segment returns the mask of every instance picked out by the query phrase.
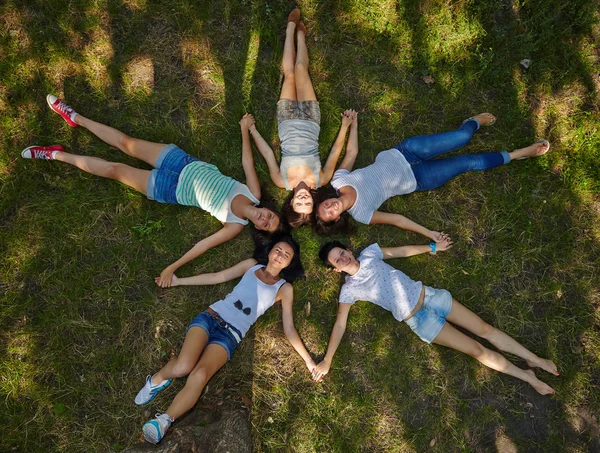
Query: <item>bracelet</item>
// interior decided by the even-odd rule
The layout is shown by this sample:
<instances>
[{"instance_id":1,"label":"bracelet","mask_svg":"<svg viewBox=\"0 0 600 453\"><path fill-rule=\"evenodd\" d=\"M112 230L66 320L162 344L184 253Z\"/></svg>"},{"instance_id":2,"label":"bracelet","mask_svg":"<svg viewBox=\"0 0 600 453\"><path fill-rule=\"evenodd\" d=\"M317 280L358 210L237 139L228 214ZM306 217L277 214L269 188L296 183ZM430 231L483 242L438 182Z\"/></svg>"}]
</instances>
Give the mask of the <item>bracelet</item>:
<instances>
[{"instance_id":1,"label":"bracelet","mask_svg":"<svg viewBox=\"0 0 600 453\"><path fill-rule=\"evenodd\" d=\"M432 241L432 243L431 241L429 245L431 248L431 252L432 254L436 254L436 242Z\"/></svg>"}]
</instances>

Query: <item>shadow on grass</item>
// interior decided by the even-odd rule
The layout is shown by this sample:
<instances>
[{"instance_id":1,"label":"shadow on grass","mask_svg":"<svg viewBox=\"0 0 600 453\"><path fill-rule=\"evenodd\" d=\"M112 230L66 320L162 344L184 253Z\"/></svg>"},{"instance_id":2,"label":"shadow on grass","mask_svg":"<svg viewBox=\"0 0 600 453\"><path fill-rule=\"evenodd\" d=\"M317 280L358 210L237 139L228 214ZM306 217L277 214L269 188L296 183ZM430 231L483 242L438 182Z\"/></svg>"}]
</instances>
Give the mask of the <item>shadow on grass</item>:
<instances>
[{"instance_id":1,"label":"shadow on grass","mask_svg":"<svg viewBox=\"0 0 600 453\"><path fill-rule=\"evenodd\" d=\"M573 142L581 149L585 139L568 131L587 112L597 112L596 77L583 52L594 22L594 2L580 0L567 4L539 2L522 6L459 3L450 7L431 2L326 2L306 6L312 76L323 114L321 155L326 156L338 130L340 110L356 106L361 113L359 167L369 164L378 152L409 136L452 129L476 110L491 110L501 118L494 128L479 132L466 152L522 146L543 135L556 144L548 157L479 174L466 175L436 191L389 201L386 208L432 228L442 226L458 236L456 248L438 259L423 257L392 263L429 285L448 288L460 301L540 355L558 360L563 377L547 379L560 393L553 399L539 397L517 381L487 370L469 358L443 348L423 345L413 334L375 307L355 306L331 373L323 385L312 385L280 330L278 310L266 315L233 359L215 378L201 402L219 403L222 394L254 393L255 446L258 452L300 446L331 451L426 449L433 437L444 449L492 450L505 437L525 450L599 449L594 415L600 408L593 390L600 382L596 357L598 282L594 267L598 246L595 203L585 185L598 179L596 153L572 153ZM137 439L140 424L151 414L128 405L146 375L180 348L186 323L198 312L234 286L155 291L151 278L207 231L219 226L205 214L152 203L113 182L83 175L76 169L22 163L5 153L2 162L2 280L2 375L13 376L1 389L5 398L3 449L90 451L119 450ZM241 179L238 121L246 109L254 110L265 136L276 136L275 107L280 88L279 68L285 18L292 4L110 1L105 12L94 2L9 2L2 11L12 35L2 34L3 49L8 55L0 64L3 149L19 150L37 140L67 144L71 149L140 166L81 130L66 136L67 127L45 106L44 92L63 89L67 101L93 117L141 138L174 142ZM296 284L298 329L312 352L324 351L334 318L338 280L311 268L309 282ZM220 269L251 253L248 240L235 240L209 253L184 274ZM422 242L421 238L385 227L359 228L354 244ZM300 231L304 252L319 249L307 231ZM311 317L302 316L304 298L313 300ZM528 73L517 66L522 57L534 60ZM420 81L421 75L432 75L437 82L430 88ZM151 407L164 409L174 390ZM265 165L257 158L263 181L268 179Z\"/></svg>"}]
</instances>

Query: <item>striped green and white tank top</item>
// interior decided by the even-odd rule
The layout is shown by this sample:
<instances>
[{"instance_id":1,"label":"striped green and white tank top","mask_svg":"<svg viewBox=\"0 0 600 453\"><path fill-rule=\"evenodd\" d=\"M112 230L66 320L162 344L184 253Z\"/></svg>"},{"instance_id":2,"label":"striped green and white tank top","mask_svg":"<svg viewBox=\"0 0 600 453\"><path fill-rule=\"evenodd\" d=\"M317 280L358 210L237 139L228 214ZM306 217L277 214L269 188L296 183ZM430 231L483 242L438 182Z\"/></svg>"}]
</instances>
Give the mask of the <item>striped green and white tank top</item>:
<instances>
[{"instance_id":1,"label":"striped green and white tank top","mask_svg":"<svg viewBox=\"0 0 600 453\"><path fill-rule=\"evenodd\" d=\"M179 204L199 207L223 222L239 223L245 225L249 222L236 216L231 212L230 205L234 197L241 194L250 199L256 206L260 201L251 193L247 186L229 177L222 174L216 166L202 161L194 161L184 167L179 176L176 192L176 197Z\"/></svg>"}]
</instances>

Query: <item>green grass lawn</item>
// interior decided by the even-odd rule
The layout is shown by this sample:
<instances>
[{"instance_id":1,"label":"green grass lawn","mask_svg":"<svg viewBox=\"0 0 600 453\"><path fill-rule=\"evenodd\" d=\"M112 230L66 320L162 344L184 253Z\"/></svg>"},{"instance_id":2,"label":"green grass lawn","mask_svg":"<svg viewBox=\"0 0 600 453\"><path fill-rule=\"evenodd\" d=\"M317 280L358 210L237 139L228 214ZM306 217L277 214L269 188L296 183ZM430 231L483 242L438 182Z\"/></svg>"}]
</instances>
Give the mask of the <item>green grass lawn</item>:
<instances>
[{"instance_id":1,"label":"green grass lawn","mask_svg":"<svg viewBox=\"0 0 600 453\"><path fill-rule=\"evenodd\" d=\"M437 190L391 199L383 209L403 214L432 229L451 233L455 248L437 257L423 256L391 262L417 280L450 290L458 300L538 354L556 361L562 376L536 373L558 391L554 397L540 397L526 384L488 369L461 353L422 343L411 331L376 306L362 302L351 310L348 327L330 373L322 384L314 384L282 332L280 308L275 307L259 320L230 363L214 378L198 404L209 410L239 406L250 396L254 445L257 452L318 452L499 451L513 443L519 451L568 452L600 451L600 41L600 17L597 0L351 0L300 2L307 28L312 77L322 110L321 155L326 156L335 138L343 108L356 108L360 113L358 167L369 164L377 153L410 136L451 130L471 115L488 110L498 116L497 124L479 131L464 152L511 150L545 137L553 144L548 157L516 163L485 173L464 175ZM181 346L187 324L200 311L229 292L236 282L210 287L156 288L152 278L220 224L198 209L156 203L117 183L91 176L65 164L21 160L18 153L28 145L63 144L68 150L144 167L81 129L71 129L46 106L45 94L56 93L84 115L150 141L174 143L242 181L239 117L250 110L267 141L277 144L275 105L279 95L285 20L294 3L288 1L6 0L0 6L0 417L0 452L117 452L139 441L144 420L166 407L184 381L180 380L145 409L132 403L147 374L157 371ZM315 253L324 241L306 228L296 232L309 278L295 285L297 329L315 358L324 354L335 315L340 279L320 266ZM179 270L180 277L222 269L251 254L251 239L245 233ZM357 248L377 241L385 246L427 242L420 236L389 227L360 227L348 243ZM260 177L277 201L286 194L270 184L266 166L256 153ZM527 71L518 62L526 58L533 62ZM433 76L434 84L424 84L422 76Z\"/></svg>"}]
</instances>

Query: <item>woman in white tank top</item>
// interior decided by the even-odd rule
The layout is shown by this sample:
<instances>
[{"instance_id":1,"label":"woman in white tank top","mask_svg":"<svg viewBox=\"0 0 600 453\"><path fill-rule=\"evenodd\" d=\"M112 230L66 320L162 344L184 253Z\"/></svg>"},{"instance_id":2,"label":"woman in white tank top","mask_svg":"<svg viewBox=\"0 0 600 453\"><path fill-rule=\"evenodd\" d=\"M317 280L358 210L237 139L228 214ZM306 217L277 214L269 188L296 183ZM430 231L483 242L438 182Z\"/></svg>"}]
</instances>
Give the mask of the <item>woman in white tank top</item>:
<instances>
[{"instance_id":1,"label":"woman in white tank top","mask_svg":"<svg viewBox=\"0 0 600 453\"><path fill-rule=\"evenodd\" d=\"M208 285L220 283L243 277L232 292L222 300L215 303L195 318L188 328L182 348L178 357L168 362L160 371L146 379L146 383L135 399L136 404L142 406L148 404L160 391L168 386L174 378L188 376L186 385L176 396L166 412L147 422L143 428L144 438L151 443L159 443L172 422L188 411L195 405L208 381L230 358L237 345L260 315L277 302L282 302L283 329L287 338L305 362L306 366L311 374L316 365L303 344L294 326L292 307L293 299L293 289L291 282L303 275L298 244L288 235L276 237L270 245L255 251L254 258L247 259L232 267L219 272L203 274L186 278L173 277L172 286L189 285Z\"/></svg>"}]
</instances>

